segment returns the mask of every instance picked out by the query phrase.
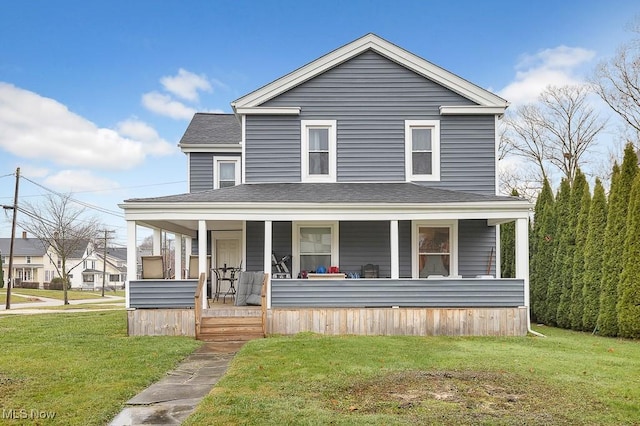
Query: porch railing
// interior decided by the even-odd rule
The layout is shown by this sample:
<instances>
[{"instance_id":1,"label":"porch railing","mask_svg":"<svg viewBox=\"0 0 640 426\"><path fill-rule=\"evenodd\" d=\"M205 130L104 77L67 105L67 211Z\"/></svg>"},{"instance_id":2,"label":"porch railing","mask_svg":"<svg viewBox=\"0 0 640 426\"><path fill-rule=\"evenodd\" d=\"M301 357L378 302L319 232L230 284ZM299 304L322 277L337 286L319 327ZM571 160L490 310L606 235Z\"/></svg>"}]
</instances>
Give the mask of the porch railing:
<instances>
[{"instance_id":1,"label":"porch railing","mask_svg":"<svg viewBox=\"0 0 640 426\"><path fill-rule=\"evenodd\" d=\"M352 279L339 280L293 279L271 279L271 306L275 308L284 307L426 307L459 308L482 307L516 307L524 305L524 280L520 279L450 278L438 279Z\"/></svg>"}]
</instances>

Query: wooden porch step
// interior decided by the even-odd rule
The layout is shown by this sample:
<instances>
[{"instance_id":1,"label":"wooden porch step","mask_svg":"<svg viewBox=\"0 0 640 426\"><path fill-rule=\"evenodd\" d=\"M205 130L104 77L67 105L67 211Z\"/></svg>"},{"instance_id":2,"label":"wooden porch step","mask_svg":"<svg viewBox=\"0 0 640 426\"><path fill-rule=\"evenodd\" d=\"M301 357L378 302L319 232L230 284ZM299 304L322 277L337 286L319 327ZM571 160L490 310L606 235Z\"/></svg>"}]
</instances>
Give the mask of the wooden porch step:
<instances>
[{"instance_id":1,"label":"wooden porch step","mask_svg":"<svg viewBox=\"0 0 640 426\"><path fill-rule=\"evenodd\" d=\"M202 317L199 336L199 340L214 342L246 341L264 337L261 318L257 317Z\"/></svg>"}]
</instances>

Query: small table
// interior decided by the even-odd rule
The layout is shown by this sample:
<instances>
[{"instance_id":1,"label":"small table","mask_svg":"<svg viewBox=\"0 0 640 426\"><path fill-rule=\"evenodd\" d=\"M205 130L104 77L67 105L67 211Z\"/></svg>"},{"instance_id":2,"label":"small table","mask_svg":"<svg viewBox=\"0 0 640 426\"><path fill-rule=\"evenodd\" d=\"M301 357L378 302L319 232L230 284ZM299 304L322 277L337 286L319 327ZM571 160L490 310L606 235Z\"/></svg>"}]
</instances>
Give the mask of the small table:
<instances>
[{"instance_id":1,"label":"small table","mask_svg":"<svg viewBox=\"0 0 640 426\"><path fill-rule=\"evenodd\" d=\"M216 292L214 300L219 300L221 282L229 282L229 287L223 296L223 303L226 303L226 296L235 297L236 292L235 283L237 279L237 273L242 269L234 267L224 267L218 268L215 271L217 279L216 288ZM227 275L228 271L230 273L228 277Z\"/></svg>"}]
</instances>

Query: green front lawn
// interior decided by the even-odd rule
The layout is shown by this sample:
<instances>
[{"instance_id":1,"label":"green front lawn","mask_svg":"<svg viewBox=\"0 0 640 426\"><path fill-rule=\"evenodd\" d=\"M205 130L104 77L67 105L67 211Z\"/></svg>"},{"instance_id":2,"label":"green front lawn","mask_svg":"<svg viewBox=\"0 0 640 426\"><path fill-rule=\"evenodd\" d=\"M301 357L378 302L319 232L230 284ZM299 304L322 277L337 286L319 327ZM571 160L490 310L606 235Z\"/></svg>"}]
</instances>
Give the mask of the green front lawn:
<instances>
[{"instance_id":1,"label":"green front lawn","mask_svg":"<svg viewBox=\"0 0 640 426\"><path fill-rule=\"evenodd\" d=\"M0 395L0 412L7 413L11 410L20 410L55 413L53 420L40 420L40 424L79 425L105 425L122 409L124 402L161 377L181 360L199 346L200 342L188 337L126 337L126 311L120 310L111 312L67 313L32 315L0 315Z\"/></svg>"},{"instance_id":2,"label":"green front lawn","mask_svg":"<svg viewBox=\"0 0 640 426\"><path fill-rule=\"evenodd\" d=\"M215 424L270 425L303 424L369 425L374 424L408 425L413 424L592 425L637 424L640 417L640 342L611 339L551 328L540 328L548 337L497 338L415 337L323 337L306 333L291 337L277 337L249 342L237 355L227 373L187 421L188 425Z\"/></svg>"}]
</instances>

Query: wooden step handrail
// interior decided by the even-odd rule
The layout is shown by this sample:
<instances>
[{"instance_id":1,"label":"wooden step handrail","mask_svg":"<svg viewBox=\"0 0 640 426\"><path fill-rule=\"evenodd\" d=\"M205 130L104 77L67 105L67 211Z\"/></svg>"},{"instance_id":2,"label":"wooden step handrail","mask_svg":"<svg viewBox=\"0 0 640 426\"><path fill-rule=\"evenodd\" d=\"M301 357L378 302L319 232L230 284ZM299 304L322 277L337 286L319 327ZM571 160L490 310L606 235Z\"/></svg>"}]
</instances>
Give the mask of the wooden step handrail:
<instances>
[{"instance_id":1,"label":"wooden step handrail","mask_svg":"<svg viewBox=\"0 0 640 426\"><path fill-rule=\"evenodd\" d=\"M195 331L195 336L198 341L200 334L201 323L202 311L202 303L201 301L204 284L206 281L206 274L201 272L198 283L194 297L194 301Z\"/></svg>"}]
</instances>

